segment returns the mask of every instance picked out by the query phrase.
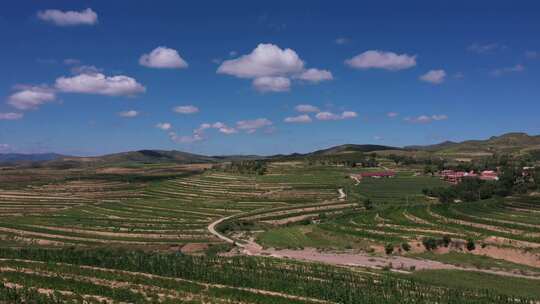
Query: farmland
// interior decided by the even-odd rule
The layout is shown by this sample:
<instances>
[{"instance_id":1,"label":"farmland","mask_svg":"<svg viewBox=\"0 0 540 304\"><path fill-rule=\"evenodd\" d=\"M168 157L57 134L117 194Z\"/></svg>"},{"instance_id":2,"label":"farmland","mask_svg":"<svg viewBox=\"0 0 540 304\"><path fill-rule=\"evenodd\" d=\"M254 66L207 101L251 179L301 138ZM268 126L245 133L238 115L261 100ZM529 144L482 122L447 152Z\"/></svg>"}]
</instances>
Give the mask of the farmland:
<instances>
[{"instance_id":1,"label":"farmland","mask_svg":"<svg viewBox=\"0 0 540 304\"><path fill-rule=\"evenodd\" d=\"M308 164L296 161L269 162L265 175L239 174L204 165L175 167L165 164L123 167L104 167L54 175L54 180L38 175L36 180L4 180L0 193L0 278L3 283L0 301L17 301L111 303L124 302L203 303L444 303L527 303L540 297L537 286L539 274L538 255L540 227L536 215L540 210L540 199L529 196L491 199L472 204L442 204L422 194L422 188L445 186L437 177L418 175L408 167L400 169L396 177L389 179L366 179L359 183L349 178L349 174L377 169ZM427 238L438 240L450 238L447 244L427 251L422 241ZM521 286L514 289L502 288L499 283L501 276ZM477 245L474 250L465 249L470 239ZM449 280L433 279L444 272ZM392 254L384 253L387 247L392 247Z\"/></svg>"}]
</instances>

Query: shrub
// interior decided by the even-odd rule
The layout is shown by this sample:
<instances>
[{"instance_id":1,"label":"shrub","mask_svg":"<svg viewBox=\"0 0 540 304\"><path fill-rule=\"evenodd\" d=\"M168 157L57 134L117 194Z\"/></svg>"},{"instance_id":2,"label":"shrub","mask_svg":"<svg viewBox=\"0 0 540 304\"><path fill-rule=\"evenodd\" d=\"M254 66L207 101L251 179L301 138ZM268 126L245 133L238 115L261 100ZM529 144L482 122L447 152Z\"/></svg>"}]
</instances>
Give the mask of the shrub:
<instances>
[{"instance_id":1,"label":"shrub","mask_svg":"<svg viewBox=\"0 0 540 304\"><path fill-rule=\"evenodd\" d=\"M439 245L436 239L432 238L424 238L422 242L426 250L430 251L438 248L438 244Z\"/></svg>"},{"instance_id":2,"label":"shrub","mask_svg":"<svg viewBox=\"0 0 540 304\"><path fill-rule=\"evenodd\" d=\"M411 248L410 244L405 242L405 244L404 242L401 246L403 250L408 252L408 250L409 252Z\"/></svg>"},{"instance_id":3,"label":"shrub","mask_svg":"<svg viewBox=\"0 0 540 304\"><path fill-rule=\"evenodd\" d=\"M364 206L366 210L370 210L373 209L373 204L371 200L369 199L368 199L364 201Z\"/></svg>"},{"instance_id":4,"label":"shrub","mask_svg":"<svg viewBox=\"0 0 540 304\"><path fill-rule=\"evenodd\" d=\"M476 249L475 243L473 239L468 239L466 245L467 250L472 251Z\"/></svg>"},{"instance_id":5,"label":"shrub","mask_svg":"<svg viewBox=\"0 0 540 304\"><path fill-rule=\"evenodd\" d=\"M387 244L385 247L385 251L387 255L392 254L394 250L394 248L393 244Z\"/></svg>"},{"instance_id":6,"label":"shrub","mask_svg":"<svg viewBox=\"0 0 540 304\"><path fill-rule=\"evenodd\" d=\"M451 240L450 236L446 235L444 235L442 240L444 245L444 247L448 247L452 240Z\"/></svg>"}]
</instances>

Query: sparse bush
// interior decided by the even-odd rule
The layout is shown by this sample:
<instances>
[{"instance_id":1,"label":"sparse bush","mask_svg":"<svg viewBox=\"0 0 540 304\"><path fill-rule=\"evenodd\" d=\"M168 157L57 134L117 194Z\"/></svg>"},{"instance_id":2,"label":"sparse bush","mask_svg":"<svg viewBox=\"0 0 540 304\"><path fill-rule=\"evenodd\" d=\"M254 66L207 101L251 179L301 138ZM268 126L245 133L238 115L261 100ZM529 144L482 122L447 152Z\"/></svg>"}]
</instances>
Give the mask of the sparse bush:
<instances>
[{"instance_id":1,"label":"sparse bush","mask_svg":"<svg viewBox=\"0 0 540 304\"><path fill-rule=\"evenodd\" d=\"M439 244L437 240L433 238L424 238L422 242L426 250L431 251L437 249Z\"/></svg>"},{"instance_id":2,"label":"sparse bush","mask_svg":"<svg viewBox=\"0 0 540 304\"><path fill-rule=\"evenodd\" d=\"M389 255L393 253L394 249L394 245L392 244L387 244L385 247L385 251L387 255Z\"/></svg>"},{"instance_id":3,"label":"sparse bush","mask_svg":"<svg viewBox=\"0 0 540 304\"><path fill-rule=\"evenodd\" d=\"M472 251L476 249L475 243L473 239L468 239L466 245L467 250Z\"/></svg>"},{"instance_id":4,"label":"sparse bush","mask_svg":"<svg viewBox=\"0 0 540 304\"><path fill-rule=\"evenodd\" d=\"M401 245L401 246L403 250L407 252L410 251L411 247L409 243L406 242Z\"/></svg>"},{"instance_id":5,"label":"sparse bush","mask_svg":"<svg viewBox=\"0 0 540 304\"><path fill-rule=\"evenodd\" d=\"M370 210L373 209L373 204L371 200L369 199L368 199L364 201L364 206L366 210Z\"/></svg>"},{"instance_id":6,"label":"sparse bush","mask_svg":"<svg viewBox=\"0 0 540 304\"><path fill-rule=\"evenodd\" d=\"M446 235L442 237L442 239L444 247L448 247L452 240L451 240L450 236Z\"/></svg>"}]
</instances>

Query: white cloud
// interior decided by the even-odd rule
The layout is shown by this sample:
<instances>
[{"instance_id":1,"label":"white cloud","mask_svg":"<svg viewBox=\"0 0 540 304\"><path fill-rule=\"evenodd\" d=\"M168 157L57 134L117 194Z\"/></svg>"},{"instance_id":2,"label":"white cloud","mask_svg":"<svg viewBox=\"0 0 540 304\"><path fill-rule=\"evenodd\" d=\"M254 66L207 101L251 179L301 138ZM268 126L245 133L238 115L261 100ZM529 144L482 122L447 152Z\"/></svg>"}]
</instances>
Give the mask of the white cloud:
<instances>
[{"instance_id":1,"label":"white cloud","mask_svg":"<svg viewBox=\"0 0 540 304\"><path fill-rule=\"evenodd\" d=\"M192 143L202 141L205 139L205 131L209 129L215 129L219 132L228 135L234 134L239 132L234 128L230 127L225 124L221 122L217 122L213 123L205 123L201 124L198 128L193 130L192 135L178 135L176 132L172 131L168 133L171 140L177 143ZM167 130L171 128L171 125Z\"/></svg>"},{"instance_id":2,"label":"white cloud","mask_svg":"<svg viewBox=\"0 0 540 304\"><path fill-rule=\"evenodd\" d=\"M7 103L19 110L34 110L38 108L42 104L54 101L56 98L55 92L51 89L46 87L40 86L20 86L16 88L19 90L19 91L9 96Z\"/></svg>"},{"instance_id":3,"label":"white cloud","mask_svg":"<svg viewBox=\"0 0 540 304\"><path fill-rule=\"evenodd\" d=\"M339 45L341 45L348 44L350 41L350 39L345 37L340 37L338 38L334 41L334 42Z\"/></svg>"},{"instance_id":4,"label":"white cloud","mask_svg":"<svg viewBox=\"0 0 540 304\"><path fill-rule=\"evenodd\" d=\"M197 106L190 105L186 105L184 106L178 106L173 108L173 111L180 114L194 114L199 112L199 108L195 107Z\"/></svg>"},{"instance_id":5,"label":"white cloud","mask_svg":"<svg viewBox=\"0 0 540 304\"><path fill-rule=\"evenodd\" d=\"M430 117L434 120L438 121L443 120L447 120L448 118L448 116L444 114L439 114L441 115L433 115Z\"/></svg>"},{"instance_id":6,"label":"white cloud","mask_svg":"<svg viewBox=\"0 0 540 304\"><path fill-rule=\"evenodd\" d=\"M125 95L130 96L145 92L146 88L135 80L135 79L128 76L121 75L115 76L106 76L100 73L95 73L93 74L82 74L71 77L61 77L56 79L55 87L61 91L65 92L74 93L97 94L112 96L118 96Z\"/></svg>"},{"instance_id":7,"label":"white cloud","mask_svg":"<svg viewBox=\"0 0 540 304\"><path fill-rule=\"evenodd\" d=\"M308 69L303 72L298 76L296 78L307 81L315 83L318 83L322 81L331 80L333 79L333 76L331 72L326 70L321 70L313 68L309 68L311 69Z\"/></svg>"},{"instance_id":8,"label":"white cloud","mask_svg":"<svg viewBox=\"0 0 540 304\"><path fill-rule=\"evenodd\" d=\"M271 77L266 76L260 77L254 79L252 84L255 89L260 92L285 92L290 90L291 83L289 79L285 77Z\"/></svg>"},{"instance_id":9,"label":"white cloud","mask_svg":"<svg viewBox=\"0 0 540 304\"><path fill-rule=\"evenodd\" d=\"M158 128L165 131L168 130L170 130L172 128L172 124L171 124L167 122L163 122L165 123L160 123L156 124L156 128Z\"/></svg>"},{"instance_id":10,"label":"white cloud","mask_svg":"<svg viewBox=\"0 0 540 304\"><path fill-rule=\"evenodd\" d=\"M134 110L129 110L125 111L119 112L119 116L126 118L131 118L135 117L139 115L139 112Z\"/></svg>"},{"instance_id":11,"label":"white cloud","mask_svg":"<svg viewBox=\"0 0 540 304\"><path fill-rule=\"evenodd\" d=\"M271 44L259 44L250 54L244 55L238 58L224 61L218 68L217 73L231 75L242 78L254 78L270 76L282 76L290 74L299 73L304 69L304 63L299 57L295 51L291 49L282 49L275 45Z\"/></svg>"},{"instance_id":12,"label":"white cloud","mask_svg":"<svg viewBox=\"0 0 540 304\"><path fill-rule=\"evenodd\" d=\"M396 112L389 112L385 115L387 115L387 117L393 118L398 116L400 114Z\"/></svg>"},{"instance_id":13,"label":"white cloud","mask_svg":"<svg viewBox=\"0 0 540 304\"><path fill-rule=\"evenodd\" d=\"M295 79L318 83L322 81L334 79L330 71L311 68L306 70L304 67L304 62L293 49L282 49L278 46L273 44L260 44L250 53L237 58L223 61L217 69L217 73L231 75L240 78L253 79L252 84L255 89L261 92L282 92L289 91L291 86L291 79Z\"/></svg>"},{"instance_id":14,"label":"white cloud","mask_svg":"<svg viewBox=\"0 0 540 304\"><path fill-rule=\"evenodd\" d=\"M394 71L410 68L416 66L416 56L412 56L407 54L403 54L399 55L395 53L376 50L369 50L358 55L352 58L345 61L345 64L353 68L362 69L367 69L376 68Z\"/></svg>"},{"instance_id":15,"label":"white cloud","mask_svg":"<svg viewBox=\"0 0 540 304\"><path fill-rule=\"evenodd\" d=\"M330 120L339 120L356 118L358 115L356 112L352 111L345 111L340 114L340 115L330 112L324 111L325 112L321 112L317 113L315 117L319 120L327 121Z\"/></svg>"},{"instance_id":16,"label":"white cloud","mask_svg":"<svg viewBox=\"0 0 540 304\"><path fill-rule=\"evenodd\" d=\"M22 113L18 113L11 112L7 113L0 113L0 120L17 120L23 118L24 115Z\"/></svg>"},{"instance_id":17,"label":"white cloud","mask_svg":"<svg viewBox=\"0 0 540 304\"><path fill-rule=\"evenodd\" d=\"M98 21L98 15L90 8L88 8L79 12L77 11L64 11L53 9L49 9L44 11L40 11L37 13L37 17L42 20L53 23L60 26L88 25L95 25Z\"/></svg>"},{"instance_id":18,"label":"white cloud","mask_svg":"<svg viewBox=\"0 0 540 304\"><path fill-rule=\"evenodd\" d=\"M0 144L0 153L3 153L11 151L11 146L8 144Z\"/></svg>"},{"instance_id":19,"label":"white cloud","mask_svg":"<svg viewBox=\"0 0 540 304\"><path fill-rule=\"evenodd\" d=\"M273 123L269 120L265 118L257 118L259 119L238 121L236 124L236 128L240 130L243 130L248 133L253 133L257 131L255 130L262 128L272 126Z\"/></svg>"},{"instance_id":20,"label":"white cloud","mask_svg":"<svg viewBox=\"0 0 540 304\"><path fill-rule=\"evenodd\" d=\"M491 73L492 76L497 76L495 77L501 76L505 74L511 73L522 72L525 70L525 66L521 65L522 64L517 64L517 65L510 67L501 68L492 70Z\"/></svg>"},{"instance_id":21,"label":"white cloud","mask_svg":"<svg viewBox=\"0 0 540 304\"><path fill-rule=\"evenodd\" d=\"M330 112L326 112L320 112L316 114L316 118L319 120L337 120L341 119L341 116Z\"/></svg>"},{"instance_id":22,"label":"white cloud","mask_svg":"<svg viewBox=\"0 0 540 304\"><path fill-rule=\"evenodd\" d=\"M381 136L376 135L372 137L374 138L372 139L379 141L385 139Z\"/></svg>"},{"instance_id":23,"label":"white cloud","mask_svg":"<svg viewBox=\"0 0 540 304\"><path fill-rule=\"evenodd\" d=\"M320 112L320 109L317 107L312 105L306 104L300 104L295 107L295 110L299 112L306 113L313 113Z\"/></svg>"},{"instance_id":24,"label":"white cloud","mask_svg":"<svg viewBox=\"0 0 540 304\"><path fill-rule=\"evenodd\" d=\"M193 135L189 136L181 136L174 132L169 132L168 134L171 140L177 143L192 143L196 142L201 141L204 139L201 135L194 133Z\"/></svg>"},{"instance_id":25,"label":"white cloud","mask_svg":"<svg viewBox=\"0 0 540 304\"><path fill-rule=\"evenodd\" d=\"M440 84L444 82L446 76L446 72L444 70L438 69L440 70L431 70L429 71L425 74L420 76L419 79L422 81L427 82L433 84Z\"/></svg>"},{"instance_id":26,"label":"white cloud","mask_svg":"<svg viewBox=\"0 0 540 304\"><path fill-rule=\"evenodd\" d=\"M141 65L152 68L175 68L180 69L188 67L188 63L182 58L176 50L162 46L155 48L150 54L144 54L140 57L139 62Z\"/></svg>"},{"instance_id":27,"label":"white cloud","mask_svg":"<svg viewBox=\"0 0 540 304\"><path fill-rule=\"evenodd\" d=\"M218 128L218 131L224 134L228 134L227 135L238 133L239 132L235 129L231 127L225 126Z\"/></svg>"},{"instance_id":28,"label":"white cloud","mask_svg":"<svg viewBox=\"0 0 540 304\"><path fill-rule=\"evenodd\" d=\"M433 121L438 121L447 120L448 116L444 114L437 114L429 116L427 115L422 115L415 117L409 117L405 118L405 121L412 123L429 123Z\"/></svg>"},{"instance_id":29,"label":"white cloud","mask_svg":"<svg viewBox=\"0 0 540 304\"><path fill-rule=\"evenodd\" d=\"M308 123L312 122L312 120L310 116L306 114L301 114L303 115L300 115L292 117L286 117L284 120L284 122L291 123Z\"/></svg>"},{"instance_id":30,"label":"white cloud","mask_svg":"<svg viewBox=\"0 0 540 304\"><path fill-rule=\"evenodd\" d=\"M348 119L355 118L359 115L356 112L352 111L345 111L341 114L341 118L344 119Z\"/></svg>"},{"instance_id":31,"label":"white cloud","mask_svg":"<svg viewBox=\"0 0 540 304\"><path fill-rule=\"evenodd\" d=\"M76 75L81 74L95 74L100 73L104 70L102 69L92 65L77 65L71 68L71 72Z\"/></svg>"},{"instance_id":32,"label":"white cloud","mask_svg":"<svg viewBox=\"0 0 540 304\"><path fill-rule=\"evenodd\" d=\"M467 49L472 52L474 52L480 54L486 54L495 51L499 50L503 50L507 48L505 45L501 45L497 43L490 43L486 44L472 43Z\"/></svg>"}]
</instances>

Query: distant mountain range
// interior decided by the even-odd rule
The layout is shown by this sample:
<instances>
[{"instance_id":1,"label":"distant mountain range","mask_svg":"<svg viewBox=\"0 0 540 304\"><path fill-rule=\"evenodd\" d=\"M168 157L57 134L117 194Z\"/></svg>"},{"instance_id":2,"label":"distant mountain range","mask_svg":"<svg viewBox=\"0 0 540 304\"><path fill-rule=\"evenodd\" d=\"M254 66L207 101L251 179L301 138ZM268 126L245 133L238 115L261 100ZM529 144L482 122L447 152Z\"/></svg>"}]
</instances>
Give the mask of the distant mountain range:
<instances>
[{"instance_id":1,"label":"distant mountain range","mask_svg":"<svg viewBox=\"0 0 540 304\"><path fill-rule=\"evenodd\" d=\"M513 154L526 152L540 150L540 135L535 136L531 136L525 133L519 133L509 133L498 136L494 136L486 140L471 140L460 142L456 142L446 141L438 144L425 146L409 146L404 148L408 150L418 150L434 152L440 154L450 154L471 153L482 154L505 153Z\"/></svg>"},{"instance_id":2,"label":"distant mountain range","mask_svg":"<svg viewBox=\"0 0 540 304\"><path fill-rule=\"evenodd\" d=\"M460 142L446 141L438 144L422 146L408 146L403 148L380 145L373 145L345 144L304 154L296 153L285 155L277 155L266 157L254 155L208 156L179 151L153 150L143 150L111 154L94 157L75 157L52 153L36 154L20 154L14 153L0 154L0 163L45 163L51 166L64 166L75 167L87 165L122 165L146 163L175 163L180 164L218 162L234 160L267 159L292 158L332 155L355 152L367 153L384 151L388 153L392 151L401 152L413 152L418 151L440 155L462 155L467 154L480 156L496 153L505 153L520 154L534 151L540 153L540 136L531 136L525 133L508 133L500 136L495 136L485 140L471 140Z\"/></svg>"},{"instance_id":3,"label":"distant mountain range","mask_svg":"<svg viewBox=\"0 0 540 304\"><path fill-rule=\"evenodd\" d=\"M0 154L0 163L19 162L34 162L49 161L61 158L64 156L59 154L53 153L28 154L16 153L7 153L5 154Z\"/></svg>"}]
</instances>

